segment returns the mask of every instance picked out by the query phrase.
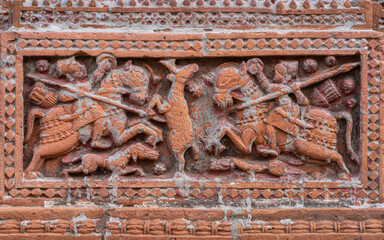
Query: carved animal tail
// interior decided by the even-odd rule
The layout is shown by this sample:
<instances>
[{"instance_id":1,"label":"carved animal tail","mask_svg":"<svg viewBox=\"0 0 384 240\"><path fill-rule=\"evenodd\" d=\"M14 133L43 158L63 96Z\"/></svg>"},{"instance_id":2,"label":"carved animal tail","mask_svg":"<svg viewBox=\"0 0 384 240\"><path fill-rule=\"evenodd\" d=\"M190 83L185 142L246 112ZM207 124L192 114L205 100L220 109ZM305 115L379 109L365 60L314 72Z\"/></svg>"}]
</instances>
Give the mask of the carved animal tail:
<instances>
[{"instance_id":1,"label":"carved animal tail","mask_svg":"<svg viewBox=\"0 0 384 240\"><path fill-rule=\"evenodd\" d=\"M199 158L199 154L200 156L199 150L196 144L197 143L193 143L191 147L192 149L192 156L193 160L198 160Z\"/></svg>"},{"instance_id":2,"label":"carved animal tail","mask_svg":"<svg viewBox=\"0 0 384 240\"><path fill-rule=\"evenodd\" d=\"M41 118L45 115L44 114L41 110L37 109L34 109L30 111L27 118L27 131L26 135L24 139L24 143L28 142L30 139L32 135L34 123L35 118Z\"/></svg>"},{"instance_id":3,"label":"carved animal tail","mask_svg":"<svg viewBox=\"0 0 384 240\"><path fill-rule=\"evenodd\" d=\"M337 119L345 119L346 121L346 144L348 151L349 156L350 154L351 159L357 163L359 163L360 162L358 157L354 150L353 150L351 142L351 135L353 127L353 120L350 114L346 112L340 112L342 113L338 113L335 117Z\"/></svg>"},{"instance_id":4,"label":"carved animal tail","mask_svg":"<svg viewBox=\"0 0 384 240\"><path fill-rule=\"evenodd\" d=\"M211 72L207 74L202 76L201 79L202 77L203 82L205 82L209 84L214 86L215 84L216 76L215 72Z\"/></svg>"},{"instance_id":5,"label":"carved animal tail","mask_svg":"<svg viewBox=\"0 0 384 240\"><path fill-rule=\"evenodd\" d=\"M153 83L156 84L160 83L161 79L161 77L155 74L152 68L151 67L151 66L144 62L142 62L143 66L145 66L146 69L150 72L152 79Z\"/></svg>"}]
</instances>

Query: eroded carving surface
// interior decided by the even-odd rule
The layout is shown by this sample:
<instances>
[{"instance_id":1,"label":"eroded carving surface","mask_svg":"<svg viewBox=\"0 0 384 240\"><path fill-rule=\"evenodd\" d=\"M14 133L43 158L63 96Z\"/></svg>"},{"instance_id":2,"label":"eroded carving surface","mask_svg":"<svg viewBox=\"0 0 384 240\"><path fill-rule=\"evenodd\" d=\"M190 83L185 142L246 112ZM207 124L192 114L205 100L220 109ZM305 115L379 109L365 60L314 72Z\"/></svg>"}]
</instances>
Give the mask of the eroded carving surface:
<instances>
[{"instance_id":1,"label":"eroded carving surface","mask_svg":"<svg viewBox=\"0 0 384 240\"><path fill-rule=\"evenodd\" d=\"M95 58L90 57L50 58L42 59L30 58L25 61L25 72L24 103L25 113L24 178L29 179L52 177L57 178L82 178L87 175L95 179L103 179L111 175L118 175L122 178L143 177L151 179L189 176L198 179L217 177L224 179L260 179L271 181L281 178L294 179L306 178L313 179L348 179L358 174L360 165L359 146L360 59L352 57L321 56L317 57L273 57L238 59L187 60L119 59L111 54L104 53Z\"/></svg>"}]
</instances>

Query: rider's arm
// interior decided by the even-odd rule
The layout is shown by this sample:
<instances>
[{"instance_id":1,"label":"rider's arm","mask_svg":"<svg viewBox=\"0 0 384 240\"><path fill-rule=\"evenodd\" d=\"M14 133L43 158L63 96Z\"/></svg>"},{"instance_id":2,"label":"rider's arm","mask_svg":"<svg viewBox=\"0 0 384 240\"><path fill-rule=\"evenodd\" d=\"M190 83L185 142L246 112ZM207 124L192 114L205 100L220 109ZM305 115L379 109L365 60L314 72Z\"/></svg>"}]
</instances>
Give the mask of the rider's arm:
<instances>
[{"instance_id":1,"label":"rider's arm","mask_svg":"<svg viewBox=\"0 0 384 240\"><path fill-rule=\"evenodd\" d=\"M299 90L300 91L296 91L295 93L296 99L297 97L298 103L301 105L305 105L303 106L309 105L309 101L305 95Z\"/></svg>"},{"instance_id":2,"label":"rider's arm","mask_svg":"<svg viewBox=\"0 0 384 240\"><path fill-rule=\"evenodd\" d=\"M258 72L260 73L256 73L258 74L256 75L260 85L263 89L269 92L270 92L269 90L269 86L270 84L268 79L264 74L263 72Z\"/></svg>"},{"instance_id":3,"label":"rider's arm","mask_svg":"<svg viewBox=\"0 0 384 240\"><path fill-rule=\"evenodd\" d=\"M292 90L296 97L298 102L301 105L305 105L303 106L309 105L309 101L308 99L302 92L298 86L297 83L293 83L291 86Z\"/></svg>"},{"instance_id":4,"label":"rider's arm","mask_svg":"<svg viewBox=\"0 0 384 240\"><path fill-rule=\"evenodd\" d=\"M70 102L76 100L76 98L68 94L62 93L61 92L58 96L58 101L61 102Z\"/></svg>"}]
</instances>

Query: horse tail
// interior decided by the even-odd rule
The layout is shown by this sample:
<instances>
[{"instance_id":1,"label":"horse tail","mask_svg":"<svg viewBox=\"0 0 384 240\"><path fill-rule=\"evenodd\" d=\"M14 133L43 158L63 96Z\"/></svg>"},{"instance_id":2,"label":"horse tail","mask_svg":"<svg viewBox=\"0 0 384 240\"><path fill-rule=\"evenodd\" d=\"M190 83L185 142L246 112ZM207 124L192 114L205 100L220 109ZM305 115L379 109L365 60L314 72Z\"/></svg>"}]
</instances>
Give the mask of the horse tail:
<instances>
[{"instance_id":1,"label":"horse tail","mask_svg":"<svg viewBox=\"0 0 384 240\"><path fill-rule=\"evenodd\" d=\"M192 151L192 157L194 161L195 159L195 161L199 159L200 155L199 150L195 142L193 142L191 147Z\"/></svg>"},{"instance_id":2,"label":"horse tail","mask_svg":"<svg viewBox=\"0 0 384 240\"><path fill-rule=\"evenodd\" d=\"M351 135L353 127L353 120L350 114L346 112L340 112L334 117L337 119L345 119L346 121L346 145L348 150L348 154L349 154L352 160L358 163L360 162L358 157L354 150L353 151L351 140Z\"/></svg>"},{"instance_id":3,"label":"horse tail","mask_svg":"<svg viewBox=\"0 0 384 240\"><path fill-rule=\"evenodd\" d=\"M27 118L27 130L26 137L24 139L24 143L28 142L30 139L32 135L34 124L35 117L36 118L41 118L45 115L44 114L41 110L37 109L34 109L30 111Z\"/></svg>"},{"instance_id":4,"label":"horse tail","mask_svg":"<svg viewBox=\"0 0 384 240\"><path fill-rule=\"evenodd\" d=\"M204 83L205 82L206 82L212 85L215 85L216 76L215 72L211 72L211 73L204 75L201 77Z\"/></svg>"}]
</instances>

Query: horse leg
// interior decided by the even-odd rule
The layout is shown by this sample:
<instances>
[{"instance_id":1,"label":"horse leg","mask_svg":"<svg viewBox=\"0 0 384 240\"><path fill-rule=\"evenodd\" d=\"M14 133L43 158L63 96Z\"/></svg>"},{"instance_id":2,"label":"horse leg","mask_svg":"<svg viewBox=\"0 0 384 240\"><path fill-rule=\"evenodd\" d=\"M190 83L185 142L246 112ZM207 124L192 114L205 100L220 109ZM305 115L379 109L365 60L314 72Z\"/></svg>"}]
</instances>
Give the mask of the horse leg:
<instances>
[{"instance_id":1,"label":"horse leg","mask_svg":"<svg viewBox=\"0 0 384 240\"><path fill-rule=\"evenodd\" d=\"M43 165L45 161L43 158L40 158L40 160L36 169L36 172L35 172L37 176L42 177L43 177L43 173L42 175L39 171Z\"/></svg>"},{"instance_id":2,"label":"horse leg","mask_svg":"<svg viewBox=\"0 0 384 240\"><path fill-rule=\"evenodd\" d=\"M197 143L192 143L191 150L192 148L192 156L193 160L198 160L200 155L199 149L196 144Z\"/></svg>"},{"instance_id":3,"label":"horse leg","mask_svg":"<svg viewBox=\"0 0 384 240\"><path fill-rule=\"evenodd\" d=\"M269 124L265 124L266 136L267 136L268 144L271 148L272 150L276 151L276 153L278 152L277 145L277 140L275 127Z\"/></svg>"},{"instance_id":4,"label":"horse leg","mask_svg":"<svg viewBox=\"0 0 384 240\"><path fill-rule=\"evenodd\" d=\"M155 131L157 136L158 136L159 142L162 142L163 140L163 131L154 125L150 122L149 121L145 121L142 123L150 129Z\"/></svg>"},{"instance_id":5,"label":"horse leg","mask_svg":"<svg viewBox=\"0 0 384 240\"><path fill-rule=\"evenodd\" d=\"M124 113L124 115L119 115L112 118L108 119L108 129L112 136L113 142L118 146L120 146L127 141L133 137L134 136L126 136L129 130L130 129L125 129L127 122L127 118Z\"/></svg>"},{"instance_id":6,"label":"horse leg","mask_svg":"<svg viewBox=\"0 0 384 240\"><path fill-rule=\"evenodd\" d=\"M242 152L246 154L250 154L251 152L251 146L256 137L256 132L252 128L248 128L244 130L241 134L241 136L237 135L233 130L227 127L225 127L219 139L223 138L226 134L227 135L238 149Z\"/></svg>"},{"instance_id":7,"label":"horse leg","mask_svg":"<svg viewBox=\"0 0 384 240\"><path fill-rule=\"evenodd\" d=\"M349 171L345 164L343 160L343 157L337 152L336 151L327 149L314 143L299 139L295 139L297 140L294 140L294 147L296 152L303 155L311 158L315 160L330 161L336 162L338 164L339 168L343 170L345 173L349 174Z\"/></svg>"},{"instance_id":8,"label":"horse leg","mask_svg":"<svg viewBox=\"0 0 384 240\"><path fill-rule=\"evenodd\" d=\"M176 160L177 164L177 169L182 175L184 172L185 162L184 153L185 155L185 150L183 151L177 151L177 153L174 149L173 151L173 155Z\"/></svg>"},{"instance_id":9,"label":"horse leg","mask_svg":"<svg viewBox=\"0 0 384 240\"><path fill-rule=\"evenodd\" d=\"M37 176L35 174L37 170L39 165L43 165L39 162L41 161L44 162L44 159L41 158L40 153L40 145L34 153L31 161L28 167L25 172L25 178L29 180L34 179L36 179Z\"/></svg>"},{"instance_id":10,"label":"horse leg","mask_svg":"<svg viewBox=\"0 0 384 240\"><path fill-rule=\"evenodd\" d=\"M145 174L142 168L138 166L133 166L135 167L130 166L126 166L123 170L118 173L120 175L124 175L135 172L141 177L144 177L145 175Z\"/></svg>"},{"instance_id":11,"label":"horse leg","mask_svg":"<svg viewBox=\"0 0 384 240\"><path fill-rule=\"evenodd\" d=\"M240 135L240 138L236 138L235 136L229 137L240 150L241 151L246 154L250 154L251 152L251 148L253 143L256 139L257 135L256 131L252 128L247 128L243 130Z\"/></svg>"},{"instance_id":12,"label":"horse leg","mask_svg":"<svg viewBox=\"0 0 384 240\"><path fill-rule=\"evenodd\" d=\"M102 135L105 129L105 119L103 118L96 120L95 123L93 125L93 133L91 145L92 148L104 149L108 149L112 145L102 140Z\"/></svg>"},{"instance_id":13,"label":"horse leg","mask_svg":"<svg viewBox=\"0 0 384 240\"><path fill-rule=\"evenodd\" d=\"M258 129L258 132L260 132L260 136L262 136L265 140L263 144L262 145L258 144L256 146L256 153L264 157L271 157L276 158L278 155L277 146L276 135L276 131L274 127L268 124L265 124L261 122L257 125ZM256 139L256 141L261 142Z\"/></svg>"},{"instance_id":14,"label":"horse leg","mask_svg":"<svg viewBox=\"0 0 384 240\"><path fill-rule=\"evenodd\" d=\"M227 135L237 148L242 152L246 154L250 154L251 152L251 146L256 137L256 132L251 128L244 130L240 136L230 127L226 126L222 126L221 128L220 126L220 132L216 133L213 134L215 150L215 155L217 155L222 152L227 148L219 142L223 137Z\"/></svg>"}]
</instances>

